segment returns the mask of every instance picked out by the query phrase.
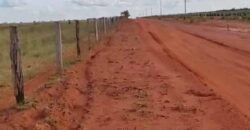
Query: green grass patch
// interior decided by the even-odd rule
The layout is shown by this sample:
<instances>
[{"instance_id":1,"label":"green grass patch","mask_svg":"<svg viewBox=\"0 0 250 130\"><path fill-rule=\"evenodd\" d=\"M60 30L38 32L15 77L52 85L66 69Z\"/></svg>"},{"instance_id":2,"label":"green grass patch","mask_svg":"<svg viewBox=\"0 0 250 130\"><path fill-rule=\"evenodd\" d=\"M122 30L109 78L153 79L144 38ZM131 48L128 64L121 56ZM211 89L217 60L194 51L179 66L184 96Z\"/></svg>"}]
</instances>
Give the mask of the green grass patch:
<instances>
[{"instance_id":1,"label":"green grass patch","mask_svg":"<svg viewBox=\"0 0 250 130\"><path fill-rule=\"evenodd\" d=\"M35 23L16 25L18 26L18 30L21 47L22 63L24 78L26 81L32 78L46 66L50 64L54 64L55 58L55 24L52 22L48 23ZM0 87L12 86L11 85L10 59L9 56L9 45L10 41L9 37L9 25L0 25ZM69 23L67 22L61 22L62 32L63 51L63 55L67 55L70 50L75 49L76 44L75 37L75 26L74 22ZM90 26L84 21L80 21L80 39L87 39L90 33L94 33L94 25ZM66 65L70 64L66 59L64 61Z\"/></svg>"}]
</instances>

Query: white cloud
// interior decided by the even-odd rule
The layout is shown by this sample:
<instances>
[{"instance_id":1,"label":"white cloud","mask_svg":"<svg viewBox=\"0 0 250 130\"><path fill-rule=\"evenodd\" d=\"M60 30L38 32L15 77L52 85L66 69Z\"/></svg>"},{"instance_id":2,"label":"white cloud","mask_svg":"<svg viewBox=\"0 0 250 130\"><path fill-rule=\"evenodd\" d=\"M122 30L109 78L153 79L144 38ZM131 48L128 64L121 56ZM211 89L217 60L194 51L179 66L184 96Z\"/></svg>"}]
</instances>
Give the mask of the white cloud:
<instances>
[{"instance_id":1,"label":"white cloud","mask_svg":"<svg viewBox=\"0 0 250 130\"><path fill-rule=\"evenodd\" d=\"M105 6L109 6L110 4L110 0L72 0L72 2L78 5L83 6L101 6L101 7Z\"/></svg>"},{"instance_id":2,"label":"white cloud","mask_svg":"<svg viewBox=\"0 0 250 130\"><path fill-rule=\"evenodd\" d=\"M133 1L129 0L117 0L115 4L117 6L132 6L133 5Z\"/></svg>"},{"instance_id":3,"label":"white cloud","mask_svg":"<svg viewBox=\"0 0 250 130\"><path fill-rule=\"evenodd\" d=\"M16 7L25 5L27 3L23 0L0 0L0 7Z\"/></svg>"}]
</instances>

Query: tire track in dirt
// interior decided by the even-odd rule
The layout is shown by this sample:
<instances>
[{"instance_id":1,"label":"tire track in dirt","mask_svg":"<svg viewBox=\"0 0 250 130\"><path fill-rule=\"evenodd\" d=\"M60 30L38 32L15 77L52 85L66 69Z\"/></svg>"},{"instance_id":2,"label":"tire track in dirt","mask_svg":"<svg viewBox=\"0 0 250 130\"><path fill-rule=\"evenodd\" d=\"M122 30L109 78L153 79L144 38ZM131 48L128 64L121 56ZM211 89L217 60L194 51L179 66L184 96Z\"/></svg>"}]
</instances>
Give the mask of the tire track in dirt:
<instances>
[{"instance_id":1,"label":"tire track in dirt","mask_svg":"<svg viewBox=\"0 0 250 130\"><path fill-rule=\"evenodd\" d=\"M161 39L156 35L152 32L148 31L150 32L148 32L149 34L155 42L159 44L162 48L165 53L173 60L179 63L180 64L186 69L193 74L201 81L202 81L202 82L205 86L207 85L205 81L204 83L205 80L204 77L203 77L196 72L194 71L186 65L179 59L178 58L178 57L174 55L176 54L171 53L171 51L165 46L163 41L161 41Z\"/></svg>"},{"instance_id":2,"label":"tire track in dirt","mask_svg":"<svg viewBox=\"0 0 250 130\"><path fill-rule=\"evenodd\" d=\"M197 38L198 38L208 41L210 43L212 43L219 46L229 49L229 50L238 52L244 56L248 57L250 56L250 52L245 50L242 50L238 48L227 45L225 43L221 42L211 39L208 38L201 35L189 32L182 29L178 29L182 32L188 34Z\"/></svg>"}]
</instances>

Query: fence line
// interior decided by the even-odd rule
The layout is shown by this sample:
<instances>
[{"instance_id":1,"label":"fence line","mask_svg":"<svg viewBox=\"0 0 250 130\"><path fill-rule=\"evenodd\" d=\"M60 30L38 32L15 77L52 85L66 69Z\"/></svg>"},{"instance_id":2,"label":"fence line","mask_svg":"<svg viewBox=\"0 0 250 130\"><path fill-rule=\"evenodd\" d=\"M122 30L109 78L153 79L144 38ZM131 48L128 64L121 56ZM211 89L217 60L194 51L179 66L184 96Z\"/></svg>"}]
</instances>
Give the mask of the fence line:
<instances>
[{"instance_id":1,"label":"fence line","mask_svg":"<svg viewBox=\"0 0 250 130\"><path fill-rule=\"evenodd\" d=\"M24 103L24 85L22 68L21 55L21 51L18 34L17 31L17 26L11 26L10 29L10 52L11 68L14 90L17 104L18 103ZM62 74L63 72L63 57L62 53L63 53L62 35L61 26L60 22L55 22L55 49L56 55L55 53L56 69L58 74ZM103 20L103 31L105 35L107 33L107 29L111 30L111 27L113 26L119 21L120 17L115 17L111 18L107 18L107 22L105 18L97 19L89 19L87 20L88 26L91 26L91 23L94 23L95 27L95 39L97 43L100 39L100 35L99 34L101 30L99 23L99 21ZM79 21L75 19L75 30L76 46L76 50L77 56L80 60L81 53L80 40L80 28ZM117 21L112 23L112 26L109 22L112 19L116 19ZM91 38L90 40L91 33L89 31L88 38L88 42L90 43ZM68 24L71 24L71 21L68 21Z\"/></svg>"}]
</instances>

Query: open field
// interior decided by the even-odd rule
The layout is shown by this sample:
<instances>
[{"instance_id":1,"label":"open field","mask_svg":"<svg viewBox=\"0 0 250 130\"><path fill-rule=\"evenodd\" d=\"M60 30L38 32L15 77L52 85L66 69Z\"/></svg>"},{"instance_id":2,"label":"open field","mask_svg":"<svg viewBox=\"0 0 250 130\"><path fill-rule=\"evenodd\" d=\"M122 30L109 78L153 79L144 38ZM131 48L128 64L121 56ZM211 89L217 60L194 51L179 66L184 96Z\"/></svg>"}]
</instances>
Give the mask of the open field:
<instances>
[{"instance_id":1,"label":"open field","mask_svg":"<svg viewBox=\"0 0 250 130\"><path fill-rule=\"evenodd\" d=\"M200 23L188 24L184 22L170 20L164 21L145 19L139 19L137 20L123 20L115 30L100 42L99 46L91 51L86 61L77 62L65 70L62 79L53 82L49 81L42 83L36 82L31 86L35 86L32 92L27 94L29 98L29 104L21 107L12 106L7 109L2 109L0 116L0 128L5 129L20 129L51 130L56 129L60 130L67 129L94 130L246 130L250 129L250 106L249 102L250 96L250 48L249 44L250 40L249 33L240 30L250 27L248 23L234 22L230 22L234 30L227 30L224 21L208 21Z\"/></svg>"},{"instance_id":2,"label":"open field","mask_svg":"<svg viewBox=\"0 0 250 130\"><path fill-rule=\"evenodd\" d=\"M18 29L20 38L23 66L24 76L26 81L32 78L40 71L46 66L54 63L55 59L55 26L53 22L46 23L34 23L24 24L18 25ZM10 38L9 33L9 29L8 25L0 25L0 83L0 87L5 87L11 85L9 49ZM63 55L66 56L69 51L75 48L76 44L75 35L75 25L73 20L70 25L68 22L62 22L62 33L63 51ZM94 31L94 25L91 26L87 25L86 21L82 21L80 24L80 39L87 41L89 34L91 33L92 42L94 38ZM65 64L68 64L68 61L66 59Z\"/></svg>"}]
</instances>

